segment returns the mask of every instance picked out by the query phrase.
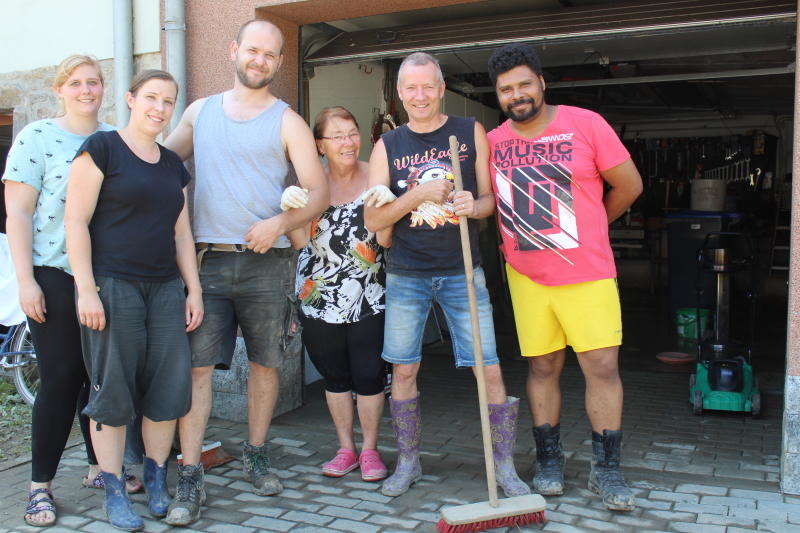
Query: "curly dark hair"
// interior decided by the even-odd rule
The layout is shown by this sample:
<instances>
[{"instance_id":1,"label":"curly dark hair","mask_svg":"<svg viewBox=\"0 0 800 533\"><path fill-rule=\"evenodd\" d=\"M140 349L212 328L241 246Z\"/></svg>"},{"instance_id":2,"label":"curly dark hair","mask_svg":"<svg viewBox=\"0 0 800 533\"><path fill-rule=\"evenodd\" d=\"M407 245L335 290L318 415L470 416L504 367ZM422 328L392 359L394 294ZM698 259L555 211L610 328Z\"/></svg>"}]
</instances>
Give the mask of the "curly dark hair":
<instances>
[{"instance_id":1,"label":"curly dark hair","mask_svg":"<svg viewBox=\"0 0 800 533\"><path fill-rule=\"evenodd\" d=\"M489 60L488 65L488 72L493 84L495 84L499 75L508 71L518 66L527 66L538 75L543 75L541 63L537 53L531 46L523 43L515 43L506 45L501 48L494 51Z\"/></svg>"}]
</instances>

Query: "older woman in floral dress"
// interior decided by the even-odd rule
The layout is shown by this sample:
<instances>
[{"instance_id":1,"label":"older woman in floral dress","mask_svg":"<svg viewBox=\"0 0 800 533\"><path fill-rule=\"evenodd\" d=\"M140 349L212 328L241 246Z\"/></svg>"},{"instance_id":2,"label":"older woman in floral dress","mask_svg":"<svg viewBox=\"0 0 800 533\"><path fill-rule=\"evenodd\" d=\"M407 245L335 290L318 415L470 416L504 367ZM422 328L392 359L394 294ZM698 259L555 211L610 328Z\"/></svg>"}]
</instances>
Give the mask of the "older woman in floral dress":
<instances>
[{"instance_id":1,"label":"older woman in floral dress","mask_svg":"<svg viewBox=\"0 0 800 533\"><path fill-rule=\"evenodd\" d=\"M288 234L294 246L301 249L298 263L296 287L300 301L304 343L312 362L324 378L326 398L340 444L335 456L322 467L323 475L339 478L360 466L363 481L375 481L385 478L387 471L376 449L379 425L384 403L384 364L381 358L384 324L384 288L383 249L379 243L391 237L389 233L376 235L366 229L364 222L364 195L368 182L368 164L359 160L360 136L355 117L342 106L322 109L316 118L313 130L319 151L327 161L326 174L329 181L332 205L310 226ZM353 431L354 412L353 391L363 438L360 455L356 453ZM283 207L302 206L303 192L294 187L287 190L289 199L294 191L301 199L295 204L290 200Z\"/></svg>"}]
</instances>

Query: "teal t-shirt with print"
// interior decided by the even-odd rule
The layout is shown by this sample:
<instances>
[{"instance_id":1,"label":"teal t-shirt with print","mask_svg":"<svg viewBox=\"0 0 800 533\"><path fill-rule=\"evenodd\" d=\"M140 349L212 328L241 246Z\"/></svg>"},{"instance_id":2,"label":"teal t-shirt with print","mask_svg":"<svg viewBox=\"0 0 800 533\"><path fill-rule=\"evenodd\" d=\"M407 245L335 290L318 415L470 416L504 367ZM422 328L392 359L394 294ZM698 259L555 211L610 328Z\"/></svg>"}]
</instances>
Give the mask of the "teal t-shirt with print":
<instances>
[{"instance_id":1,"label":"teal t-shirt with print","mask_svg":"<svg viewBox=\"0 0 800 533\"><path fill-rule=\"evenodd\" d=\"M8 154L2 182L12 181L30 185L39 192L37 203L33 216L33 239L32 243L33 265L59 268L71 273L68 262L66 252L64 221L64 210L67 186L71 163L81 145L89 137L71 133L62 129L51 119L44 119L29 124L22 129L15 139ZM101 122L98 131L107 131L115 129L107 124Z\"/></svg>"}]
</instances>

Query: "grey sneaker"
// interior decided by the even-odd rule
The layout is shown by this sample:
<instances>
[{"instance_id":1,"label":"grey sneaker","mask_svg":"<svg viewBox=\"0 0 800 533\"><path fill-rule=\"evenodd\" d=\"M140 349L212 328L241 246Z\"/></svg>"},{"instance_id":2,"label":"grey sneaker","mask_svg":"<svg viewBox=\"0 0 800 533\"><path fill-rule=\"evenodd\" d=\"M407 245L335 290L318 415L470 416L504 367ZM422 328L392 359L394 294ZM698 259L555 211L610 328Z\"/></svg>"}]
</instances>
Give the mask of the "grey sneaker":
<instances>
[{"instance_id":1,"label":"grey sneaker","mask_svg":"<svg viewBox=\"0 0 800 533\"><path fill-rule=\"evenodd\" d=\"M202 463L194 465L179 465L176 493L167 510L166 523L173 526L184 526L192 523L200 518L200 507L205 503L206 497L204 488L203 469Z\"/></svg>"},{"instance_id":2,"label":"grey sneaker","mask_svg":"<svg viewBox=\"0 0 800 533\"><path fill-rule=\"evenodd\" d=\"M255 494L262 496L269 496L278 494L284 489L279 479L274 473L270 471L270 463L267 454L267 443L257 447L245 442L244 447L242 460L245 474L253 485Z\"/></svg>"},{"instance_id":3,"label":"grey sneaker","mask_svg":"<svg viewBox=\"0 0 800 533\"><path fill-rule=\"evenodd\" d=\"M602 435L592 431L593 456L588 484L588 488L601 496L604 504L608 509L618 511L629 511L635 508L635 498L620 471L620 451L622 435L622 431L604 430Z\"/></svg>"}]
</instances>

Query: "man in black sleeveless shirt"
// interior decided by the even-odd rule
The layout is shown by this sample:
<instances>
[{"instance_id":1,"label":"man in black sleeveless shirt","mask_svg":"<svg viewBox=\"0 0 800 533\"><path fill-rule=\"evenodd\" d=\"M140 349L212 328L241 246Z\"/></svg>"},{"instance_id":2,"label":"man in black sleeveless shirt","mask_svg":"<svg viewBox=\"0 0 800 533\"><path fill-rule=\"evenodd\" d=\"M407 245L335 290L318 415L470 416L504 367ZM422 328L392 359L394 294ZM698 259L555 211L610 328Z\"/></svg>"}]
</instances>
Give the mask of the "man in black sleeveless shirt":
<instances>
[{"instance_id":1,"label":"man in black sleeveless shirt","mask_svg":"<svg viewBox=\"0 0 800 533\"><path fill-rule=\"evenodd\" d=\"M370 188L366 200L365 223L372 232L393 226L393 242L387 254L386 319L383 359L393 364L391 411L398 444L398 460L394 474L384 481L381 492L388 496L399 496L421 477L419 457L421 431L419 394L416 381L421 359L421 346L424 327L433 300L442 306L450 330L456 366L475 367L466 284L458 225L459 217L468 216L485 368L497 481L508 496L528 494L530 489L518 476L512 463L519 399L507 397L496 353L491 307L477 248L477 219L489 217L495 210L488 165L488 142L484 128L472 118L447 116L440 112L445 85L438 61L428 54L416 53L405 58L399 69L397 90L409 117L408 124L384 134L375 146L370 159ZM459 142L459 155L465 191L453 193L453 173L449 150L449 135L455 135ZM376 199L391 198L387 188L398 198L384 205Z\"/></svg>"}]
</instances>

